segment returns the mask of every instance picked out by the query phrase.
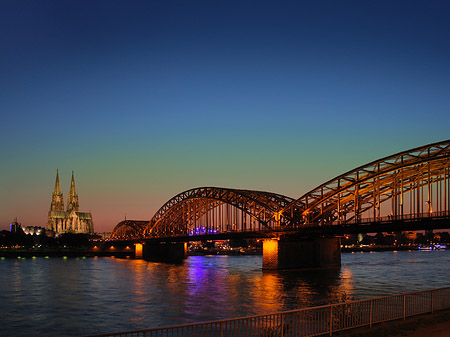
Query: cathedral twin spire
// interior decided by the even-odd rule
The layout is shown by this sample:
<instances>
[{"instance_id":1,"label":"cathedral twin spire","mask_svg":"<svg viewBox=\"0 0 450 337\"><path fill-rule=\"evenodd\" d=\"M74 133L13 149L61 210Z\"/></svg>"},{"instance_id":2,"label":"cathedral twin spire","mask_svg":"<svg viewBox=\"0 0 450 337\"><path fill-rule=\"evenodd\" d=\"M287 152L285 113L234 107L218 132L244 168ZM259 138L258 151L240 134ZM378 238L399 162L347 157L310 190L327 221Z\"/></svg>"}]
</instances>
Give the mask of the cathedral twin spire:
<instances>
[{"instance_id":1,"label":"cathedral twin spire","mask_svg":"<svg viewBox=\"0 0 450 337\"><path fill-rule=\"evenodd\" d=\"M54 191L52 195L52 199L50 209L48 213L47 229L55 232L56 235L67 233L86 234L94 234L94 226L91 212L79 212L79 201L75 186L74 173L72 170L72 174L70 191L67 197L67 210L64 209L64 200L59 179L59 169L57 172Z\"/></svg>"},{"instance_id":2,"label":"cathedral twin spire","mask_svg":"<svg viewBox=\"0 0 450 337\"><path fill-rule=\"evenodd\" d=\"M70 192L68 196L67 211L69 212L73 211L78 212L79 210L79 205L78 196L76 192L75 185L74 177L74 173L72 170L72 175Z\"/></svg>"},{"instance_id":3,"label":"cathedral twin spire","mask_svg":"<svg viewBox=\"0 0 450 337\"><path fill-rule=\"evenodd\" d=\"M64 206L63 193L62 195L59 179L59 171L57 168L57 172L55 184L55 189L52 195L52 200L51 204L50 211L64 211ZM67 213L72 211L79 212L79 205L78 196L76 192L74 177L74 173L72 170L72 178L71 183L70 192L68 196L67 209Z\"/></svg>"},{"instance_id":4,"label":"cathedral twin spire","mask_svg":"<svg viewBox=\"0 0 450 337\"><path fill-rule=\"evenodd\" d=\"M51 204L50 211L64 211L64 206L63 193L62 195L59 179L59 171L57 170L56 180L55 184L55 188L53 193L52 196L52 200Z\"/></svg>"},{"instance_id":5,"label":"cathedral twin spire","mask_svg":"<svg viewBox=\"0 0 450 337\"><path fill-rule=\"evenodd\" d=\"M61 194L61 191L59 179L59 171L57 168L57 173L55 185L55 189L54 194Z\"/></svg>"}]
</instances>

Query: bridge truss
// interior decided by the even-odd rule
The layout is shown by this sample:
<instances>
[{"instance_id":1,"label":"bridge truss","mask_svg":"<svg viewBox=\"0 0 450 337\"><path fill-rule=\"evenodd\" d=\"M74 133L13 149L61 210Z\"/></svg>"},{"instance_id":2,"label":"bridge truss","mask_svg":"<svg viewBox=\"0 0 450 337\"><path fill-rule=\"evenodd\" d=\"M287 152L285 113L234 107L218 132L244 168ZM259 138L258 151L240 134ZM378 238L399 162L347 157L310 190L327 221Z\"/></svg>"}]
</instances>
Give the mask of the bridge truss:
<instances>
[{"instance_id":1,"label":"bridge truss","mask_svg":"<svg viewBox=\"0 0 450 337\"><path fill-rule=\"evenodd\" d=\"M343 174L321 185L297 199L269 192L210 187L195 188L178 194L161 207L149 222L122 222L118 224L110 237L150 238L258 231L290 231L308 227L356 224L366 221L380 221L386 216L393 219L429 217L433 215L448 214L450 206L450 139L401 152L372 162Z\"/></svg>"},{"instance_id":2,"label":"bridge truss","mask_svg":"<svg viewBox=\"0 0 450 337\"><path fill-rule=\"evenodd\" d=\"M280 211L295 200L282 195L267 192L209 187L202 187L189 190L179 194L167 202L154 216L144 232L144 237L157 237L164 236L213 234L236 231L255 231L268 229L280 224Z\"/></svg>"},{"instance_id":3,"label":"bridge truss","mask_svg":"<svg viewBox=\"0 0 450 337\"><path fill-rule=\"evenodd\" d=\"M125 220L120 222L116 226L111 234L111 238L115 240L133 240L137 238L142 238L144 230L147 226L149 222L140 220Z\"/></svg>"},{"instance_id":4,"label":"bridge truss","mask_svg":"<svg viewBox=\"0 0 450 337\"><path fill-rule=\"evenodd\" d=\"M363 218L375 221L386 215L393 218L400 218L406 215L420 217L425 214L429 215L433 213L447 212L450 208L449 168L450 158L450 140L420 147L383 158L352 170L321 185L296 200L283 210L283 215L291 221L290 225L294 227L309 225L317 225L344 224L360 222ZM301 217L291 217L292 210L301 210Z\"/></svg>"}]
</instances>

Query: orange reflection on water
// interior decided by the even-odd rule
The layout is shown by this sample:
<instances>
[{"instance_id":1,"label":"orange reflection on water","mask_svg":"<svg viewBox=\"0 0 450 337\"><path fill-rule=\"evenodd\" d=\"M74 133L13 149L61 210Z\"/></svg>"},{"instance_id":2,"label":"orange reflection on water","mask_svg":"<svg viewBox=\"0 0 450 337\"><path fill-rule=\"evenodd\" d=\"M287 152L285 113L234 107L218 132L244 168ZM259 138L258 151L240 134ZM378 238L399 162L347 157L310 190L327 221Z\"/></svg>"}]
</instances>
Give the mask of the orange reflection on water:
<instances>
[{"instance_id":1,"label":"orange reflection on water","mask_svg":"<svg viewBox=\"0 0 450 337\"><path fill-rule=\"evenodd\" d=\"M115 277L128 278L130 301L133 305L128 308L132 313L132 320L137 326L146 320L148 315L159 306L171 309L160 314L163 320L176 320L177 324L230 318L238 316L258 315L338 302L351 299L354 293L352 272L348 268L320 270L262 271L260 267L261 260L254 257L199 256L191 257L181 265L174 265L150 262L142 260L116 260L123 268Z\"/></svg>"},{"instance_id":2,"label":"orange reflection on water","mask_svg":"<svg viewBox=\"0 0 450 337\"><path fill-rule=\"evenodd\" d=\"M132 314L130 320L136 324L145 320L146 318L148 294L148 283L151 282L151 269L155 267L153 264L149 264L148 262L141 259L116 259L116 263L122 264L123 269L119 269L121 274L116 275L120 283L120 278L127 278L128 280L126 283L130 285L130 289L128 291L130 298L130 302L134 304L126 309L134 314Z\"/></svg>"},{"instance_id":3,"label":"orange reflection on water","mask_svg":"<svg viewBox=\"0 0 450 337\"><path fill-rule=\"evenodd\" d=\"M265 272L260 276L255 276L252 281L252 298L255 298L253 305L256 312L261 313L267 312L265 313L277 312L281 310L282 306L282 300L280 296L280 281L279 276L277 272Z\"/></svg>"},{"instance_id":4,"label":"orange reflection on water","mask_svg":"<svg viewBox=\"0 0 450 337\"><path fill-rule=\"evenodd\" d=\"M340 302L353 299L354 293L353 275L350 269L346 268L341 270L341 279L339 288L340 290L341 296L342 297L338 298L339 302Z\"/></svg>"}]
</instances>

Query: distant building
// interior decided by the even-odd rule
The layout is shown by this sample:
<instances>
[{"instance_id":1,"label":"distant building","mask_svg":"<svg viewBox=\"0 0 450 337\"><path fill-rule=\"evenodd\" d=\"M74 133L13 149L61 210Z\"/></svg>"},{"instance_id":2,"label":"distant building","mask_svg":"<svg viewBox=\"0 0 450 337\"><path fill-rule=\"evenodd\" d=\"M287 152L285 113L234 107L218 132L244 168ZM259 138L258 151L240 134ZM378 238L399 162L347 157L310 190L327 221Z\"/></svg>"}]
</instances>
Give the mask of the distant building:
<instances>
[{"instance_id":1,"label":"distant building","mask_svg":"<svg viewBox=\"0 0 450 337\"><path fill-rule=\"evenodd\" d=\"M102 240L106 240L110 238L111 234L111 232L105 232L101 233L97 233L97 234Z\"/></svg>"},{"instance_id":2,"label":"distant building","mask_svg":"<svg viewBox=\"0 0 450 337\"><path fill-rule=\"evenodd\" d=\"M45 235L46 233L46 232L45 228L37 226L26 226L23 230L25 234L30 235Z\"/></svg>"},{"instance_id":3,"label":"distant building","mask_svg":"<svg viewBox=\"0 0 450 337\"><path fill-rule=\"evenodd\" d=\"M15 233L23 233L23 231L21 227L21 224L18 223L17 218L10 224L10 232Z\"/></svg>"},{"instance_id":4,"label":"distant building","mask_svg":"<svg viewBox=\"0 0 450 337\"><path fill-rule=\"evenodd\" d=\"M94 227L91 212L79 212L79 204L78 195L75 188L74 175L72 170L72 177L70 191L68 196L67 209L64 211L64 201L60 186L58 169L55 184L55 189L52 195L52 199L50 208L48 215L47 230L53 231L57 234L68 233L75 233L94 234Z\"/></svg>"}]
</instances>

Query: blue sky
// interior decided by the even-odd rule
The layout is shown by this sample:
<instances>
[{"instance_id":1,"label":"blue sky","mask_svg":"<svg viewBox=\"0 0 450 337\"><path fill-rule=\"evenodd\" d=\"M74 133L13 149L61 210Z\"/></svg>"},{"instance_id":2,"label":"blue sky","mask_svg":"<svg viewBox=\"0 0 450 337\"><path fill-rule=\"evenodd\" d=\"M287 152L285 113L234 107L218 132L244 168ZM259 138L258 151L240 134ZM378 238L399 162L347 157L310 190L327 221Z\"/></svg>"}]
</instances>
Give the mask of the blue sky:
<instances>
[{"instance_id":1,"label":"blue sky","mask_svg":"<svg viewBox=\"0 0 450 337\"><path fill-rule=\"evenodd\" d=\"M74 169L81 210L92 210L96 231L110 231L122 218L148 219L171 197L187 189L202 186L216 186L263 190L299 197L321 183L367 162L407 149L450 138L450 5L445 1L188 1L4 1L0 2L0 156L0 229L5 229L16 216L23 225L45 225L57 168L65 198L69 190L71 173Z\"/></svg>"}]
</instances>

